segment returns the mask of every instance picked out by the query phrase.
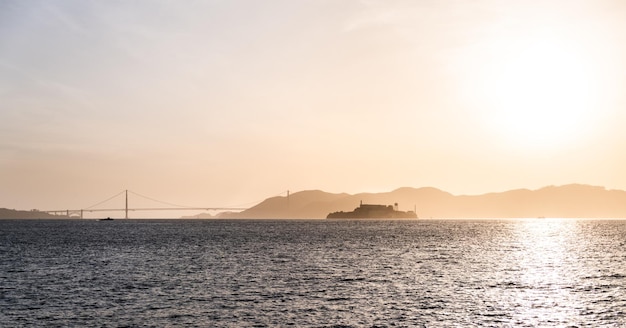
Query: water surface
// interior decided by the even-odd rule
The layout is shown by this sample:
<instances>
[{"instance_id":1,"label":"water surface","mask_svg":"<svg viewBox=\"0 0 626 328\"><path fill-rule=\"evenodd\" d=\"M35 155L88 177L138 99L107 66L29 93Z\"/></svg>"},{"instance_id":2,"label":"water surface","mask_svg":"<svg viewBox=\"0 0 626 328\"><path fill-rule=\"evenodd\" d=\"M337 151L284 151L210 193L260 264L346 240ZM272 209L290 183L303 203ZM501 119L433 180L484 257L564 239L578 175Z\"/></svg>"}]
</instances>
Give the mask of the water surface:
<instances>
[{"instance_id":1,"label":"water surface","mask_svg":"<svg viewBox=\"0 0 626 328\"><path fill-rule=\"evenodd\" d=\"M12 327L123 326L273 327L277 326L346 327L626 327L626 220L579 220L529 219L525 220L424 220L404 221L382 220L121 220L106 222L87 220L0 220L0 326Z\"/></svg>"}]
</instances>

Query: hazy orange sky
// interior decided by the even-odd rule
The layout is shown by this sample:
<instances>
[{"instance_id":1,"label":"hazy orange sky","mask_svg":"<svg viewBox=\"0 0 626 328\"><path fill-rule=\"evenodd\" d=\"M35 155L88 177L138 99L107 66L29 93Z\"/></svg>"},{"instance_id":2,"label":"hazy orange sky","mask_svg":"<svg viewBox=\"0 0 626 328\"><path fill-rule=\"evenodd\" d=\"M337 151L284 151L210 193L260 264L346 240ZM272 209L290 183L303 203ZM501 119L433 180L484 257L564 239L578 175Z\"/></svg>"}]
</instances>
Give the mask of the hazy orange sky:
<instances>
[{"instance_id":1,"label":"hazy orange sky","mask_svg":"<svg viewBox=\"0 0 626 328\"><path fill-rule=\"evenodd\" d=\"M255 1L57 1L5 0L0 2L0 207L23 209L84 208L125 189L175 203L203 206L247 204L289 190L321 189L332 192L388 191L403 186L432 186L460 195L574 183L584 183L626 190L626 1L334 1L313 0Z\"/></svg>"}]
</instances>

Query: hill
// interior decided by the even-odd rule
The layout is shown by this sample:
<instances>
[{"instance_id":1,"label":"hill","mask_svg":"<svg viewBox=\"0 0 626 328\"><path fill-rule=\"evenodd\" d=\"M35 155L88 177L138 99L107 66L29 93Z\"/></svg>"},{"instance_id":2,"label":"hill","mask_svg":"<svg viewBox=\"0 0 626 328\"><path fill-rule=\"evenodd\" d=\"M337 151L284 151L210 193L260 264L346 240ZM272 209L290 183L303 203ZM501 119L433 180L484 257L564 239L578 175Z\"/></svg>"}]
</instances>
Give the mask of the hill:
<instances>
[{"instance_id":1,"label":"hill","mask_svg":"<svg viewBox=\"0 0 626 328\"><path fill-rule=\"evenodd\" d=\"M293 193L290 197L272 197L249 209L238 213L226 213L219 216L223 218L324 218L331 212L354 210L360 203L390 205L398 202L401 210L416 210L417 215L422 218L503 218L546 217L581 218L626 218L626 190L608 190L602 187L577 184L560 186L550 186L535 190L522 189L478 195L454 195L432 187L418 188L400 188L390 192L379 193L337 194L316 190Z\"/></svg>"},{"instance_id":2,"label":"hill","mask_svg":"<svg viewBox=\"0 0 626 328\"><path fill-rule=\"evenodd\" d=\"M36 210L26 211L17 210L2 208L0 208L0 219L63 219L68 217L64 215L55 215L49 214L45 212L41 212Z\"/></svg>"}]
</instances>

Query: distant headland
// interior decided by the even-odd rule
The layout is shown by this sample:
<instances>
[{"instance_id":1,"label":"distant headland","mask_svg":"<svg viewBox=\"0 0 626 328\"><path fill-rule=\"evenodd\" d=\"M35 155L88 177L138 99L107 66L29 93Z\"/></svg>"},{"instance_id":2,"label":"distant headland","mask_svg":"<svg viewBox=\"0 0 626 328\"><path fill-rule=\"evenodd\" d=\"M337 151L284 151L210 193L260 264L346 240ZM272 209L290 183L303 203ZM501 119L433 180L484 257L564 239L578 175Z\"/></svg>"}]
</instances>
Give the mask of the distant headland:
<instances>
[{"instance_id":1,"label":"distant headland","mask_svg":"<svg viewBox=\"0 0 626 328\"><path fill-rule=\"evenodd\" d=\"M10 209L0 208L0 219L65 219L70 218L66 215L55 215L40 211L36 210L31 210L27 211Z\"/></svg>"}]
</instances>

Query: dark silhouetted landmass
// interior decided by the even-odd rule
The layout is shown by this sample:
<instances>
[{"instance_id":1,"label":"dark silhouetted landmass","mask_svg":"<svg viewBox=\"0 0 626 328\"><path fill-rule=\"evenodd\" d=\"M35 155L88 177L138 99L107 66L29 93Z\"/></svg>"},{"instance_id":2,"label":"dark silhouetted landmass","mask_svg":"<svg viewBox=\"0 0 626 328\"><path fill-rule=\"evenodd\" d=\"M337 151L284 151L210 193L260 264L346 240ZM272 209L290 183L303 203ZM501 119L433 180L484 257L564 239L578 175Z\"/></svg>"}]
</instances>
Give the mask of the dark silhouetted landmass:
<instances>
[{"instance_id":1,"label":"dark silhouetted landmass","mask_svg":"<svg viewBox=\"0 0 626 328\"><path fill-rule=\"evenodd\" d=\"M48 213L35 210L26 211L9 209L4 208L0 208L0 219L66 219L69 217L65 215L53 215Z\"/></svg>"},{"instance_id":2,"label":"dark silhouetted landmass","mask_svg":"<svg viewBox=\"0 0 626 328\"><path fill-rule=\"evenodd\" d=\"M535 190L522 189L479 195L453 195L435 188L402 188L389 192L380 193L340 194L329 193L317 190L293 193L290 197L272 197L249 209L238 213L225 213L218 216L222 218L325 218L330 212L351 211L361 204L388 204L399 203L399 210L415 210L419 218L526 218L549 217L576 218L626 218L626 190L608 190L602 187L577 184L560 186L550 186Z\"/></svg>"},{"instance_id":3,"label":"dark silhouetted landmass","mask_svg":"<svg viewBox=\"0 0 626 328\"><path fill-rule=\"evenodd\" d=\"M232 216L236 216L239 212L227 211L228 212L223 212L215 214L207 213L201 213L194 215L186 216L182 216L181 219L215 219L224 218Z\"/></svg>"},{"instance_id":4,"label":"dark silhouetted landmass","mask_svg":"<svg viewBox=\"0 0 626 328\"><path fill-rule=\"evenodd\" d=\"M411 211L403 212L405 211L399 211L390 205L361 204L361 205L350 212L339 211L328 214L327 219L388 219L411 218L417 218L415 212Z\"/></svg>"}]
</instances>

